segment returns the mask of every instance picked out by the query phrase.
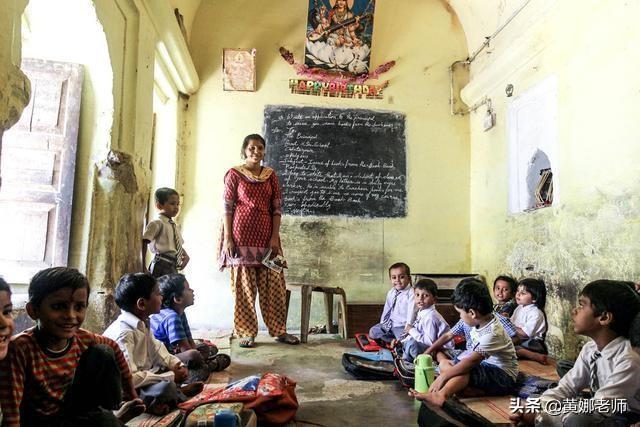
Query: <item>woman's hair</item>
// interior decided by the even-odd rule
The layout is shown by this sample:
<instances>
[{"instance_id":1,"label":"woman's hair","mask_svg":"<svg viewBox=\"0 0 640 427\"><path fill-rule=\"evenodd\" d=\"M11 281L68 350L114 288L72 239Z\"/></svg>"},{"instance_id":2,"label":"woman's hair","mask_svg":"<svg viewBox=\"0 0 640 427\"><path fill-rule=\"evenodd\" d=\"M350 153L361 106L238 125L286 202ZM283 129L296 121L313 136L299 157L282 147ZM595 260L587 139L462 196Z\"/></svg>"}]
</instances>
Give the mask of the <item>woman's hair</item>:
<instances>
[{"instance_id":1,"label":"woman's hair","mask_svg":"<svg viewBox=\"0 0 640 427\"><path fill-rule=\"evenodd\" d=\"M133 313L139 298L149 299L156 283L156 279L150 275L145 273L134 273L132 274L126 274L121 277L117 286L115 294L115 301L120 309L128 312Z\"/></svg>"},{"instance_id":2,"label":"woman's hair","mask_svg":"<svg viewBox=\"0 0 640 427\"><path fill-rule=\"evenodd\" d=\"M637 336L640 326L637 322L633 324L634 319L640 311L640 296L625 282L613 280L596 280L586 285L579 295L589 298L592 308L594 316L599 316L606 312L611 313L613 321L609 327L617 334L625 337L629 337L630 327L633 326L634 340L640 342L640 337Z\"/></svg>"},{"instance_id":3,"label":"woman's hair","mask_svg":"<svg viewBox=\"0 0 640 427\"><path fill-rule=\"evenodd\" d=\"M531 293L534 303L540 310L544 312L545 308L546 300L546 287L544 281L540 279L530 278L526 278L518 281L518 287L521 286L528 292Z\"/></svg>"},{"instance_id":4,"label":"woman's hair","mask_svg":"<svg viewBox=\"0 0 640 427\"><path fill-rule=\"evenodd\" d=\"M90 287L87 278L81 273L77 269L65 267L54 267L46 269L40 271L33 276L28 287L28 293L29 301L34 307L39 308L45 297L63 288L70 288L74 291L79 289L86 288L88 297L90 291Z\"/></svg>"},{"instance_id":5,"label":"woman's hair","mask_svg":"<svg viewBox=\"0 0 640 427\"><path fill-rule=\"evenodd\" d=\"M266 147L266 142L264 138L261 135L257 134L250 134L245 137L242 144L241 151L241 156L244 160L246 157L245 151L250 141L253 140L260 141L265 149Z\"/></svg>"},{"instance_id":6,"label":"woman's hair","mask_svg":"<svg viewBox=\"0 0 640 427\"><path fill-rule=\"evenodd\" d=\"M158 281L160 292L162 296L162 303L163 307L170 308L173 306L174 298L180 298L184 292L186 277L182 274L170 274L159 277Z\"/></svg>"},{"instance_id":7,"label":"woman's hair","mask_svg":"<svg viewBox=\"0 0 640 427\"><path fill-rule=\"evenodd\" d=\"M496 283L499 281L503 281L509 284L509 286L513 295L515 295L515 294L517 290L517 282L513 277L506 275L500 275L495 278L495 279L493 283L493 289L495 290Z\"/></svg>"},{"instance_id":8,"label":"woman's hair","mask_svg":"<svg viewBox=\"0 0 640 427\"><path fill-rule=\"evenodd\" d=\"M11 290L9 285L4 278L0 276L0 291L4 291L9 293L10 294L11 294Z\"/></svg>"},{"instance_id":9,"label":"woman's hair","mask_svg":"<svg viewBox=\"0 0 640 427\"><path fill-rule=\"evenodd\" d=\"M437 299L438 294L438 290L437 285L433 280L426 278L425 278L417 281L417 282L414 286L415 289L420 289L425 291L432 295L432 297L436 298Z\"/></svg>"}]
</instances>

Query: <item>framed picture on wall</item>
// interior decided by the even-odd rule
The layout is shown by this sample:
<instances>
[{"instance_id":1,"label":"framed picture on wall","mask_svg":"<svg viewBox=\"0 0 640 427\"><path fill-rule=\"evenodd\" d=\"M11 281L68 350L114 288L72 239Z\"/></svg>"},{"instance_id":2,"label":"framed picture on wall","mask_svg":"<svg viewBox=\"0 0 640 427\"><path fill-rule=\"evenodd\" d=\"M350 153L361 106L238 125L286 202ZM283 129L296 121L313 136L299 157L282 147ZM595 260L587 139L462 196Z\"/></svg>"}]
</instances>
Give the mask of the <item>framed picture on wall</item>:
<instances>
[{"instance_id":1,"label":"framed picture on wall","mask_svg":"<svg viewBox=\"0 0 640 427\"><path fill-rule=\"evenodd\" d=\"M223 48L223 89L226 91L256 91L256 70L255 65L256 49Z\"/></svg>"}]
</instances>

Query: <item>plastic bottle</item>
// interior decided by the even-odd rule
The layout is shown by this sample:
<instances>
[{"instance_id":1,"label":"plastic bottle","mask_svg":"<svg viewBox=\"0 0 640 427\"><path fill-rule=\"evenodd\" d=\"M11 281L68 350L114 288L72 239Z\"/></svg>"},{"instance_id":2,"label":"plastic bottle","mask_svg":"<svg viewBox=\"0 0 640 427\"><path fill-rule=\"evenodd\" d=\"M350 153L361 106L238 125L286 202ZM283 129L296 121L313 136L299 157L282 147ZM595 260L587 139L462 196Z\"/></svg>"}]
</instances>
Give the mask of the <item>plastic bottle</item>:
<instances>
[{"instance_id":1,"label":"plastic bottle","mask_svg":"<svg viewBox=\"0 0 640 427\"><path fill-rule=\"evenodd\" d=\"M433 361L431 356L426 354L418 355L415 361L415 387L414 387L417 392L426 393L431 385L434 381L435 369L433 365Z\"/></svg>"}]
</instances>

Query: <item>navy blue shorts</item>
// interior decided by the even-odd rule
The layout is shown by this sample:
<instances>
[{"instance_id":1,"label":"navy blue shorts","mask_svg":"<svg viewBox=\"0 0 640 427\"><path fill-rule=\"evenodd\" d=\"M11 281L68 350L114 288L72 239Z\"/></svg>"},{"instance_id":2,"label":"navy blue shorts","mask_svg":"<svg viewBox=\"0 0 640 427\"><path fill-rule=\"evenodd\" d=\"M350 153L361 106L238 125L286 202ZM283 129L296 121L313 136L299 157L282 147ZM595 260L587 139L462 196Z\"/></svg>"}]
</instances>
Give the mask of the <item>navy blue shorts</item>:
<instances>
[{"instance_id":1,"label":"navy blue shorts","mask_svg":"<svg viewBox=\"0 0 640 427\"><path fill-rule=\"evenodd\" d=\"M483 360L479 365L475 366L470 372L470 377L469 386L471 386L482 390L488 395L504 395L513 393L515 386L515 380L502 369Z\"/></svg>"}]
</instances>

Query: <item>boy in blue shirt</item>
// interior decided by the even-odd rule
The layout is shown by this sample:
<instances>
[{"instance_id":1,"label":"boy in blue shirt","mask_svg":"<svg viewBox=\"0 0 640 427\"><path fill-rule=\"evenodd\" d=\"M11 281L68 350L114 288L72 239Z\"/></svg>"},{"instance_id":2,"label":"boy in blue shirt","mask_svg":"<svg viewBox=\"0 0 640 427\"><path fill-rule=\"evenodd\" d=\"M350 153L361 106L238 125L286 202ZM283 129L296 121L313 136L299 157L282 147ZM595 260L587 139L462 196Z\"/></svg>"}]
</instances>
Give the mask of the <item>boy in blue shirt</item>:
<instances>
[{"instance_id":1,"label":"boy in blue shirt","mask_svg":"<svg viewBox=\"0 0 640 427\"><path fill-rule=\"evenodd\" d=\"M182 361L189 369L200 369L206 365L210 371L221 371L230 365L230 357L225 354L218 354L217 346L204 343L197 345L193 339L185 312L186 308L194 304L194 292L183 274L170 274L158 278L160 293L162 297L162 308L160 313L150 316L150 325L155 338L164 343L168 350Z\"/></svg>"}]
</instances>

